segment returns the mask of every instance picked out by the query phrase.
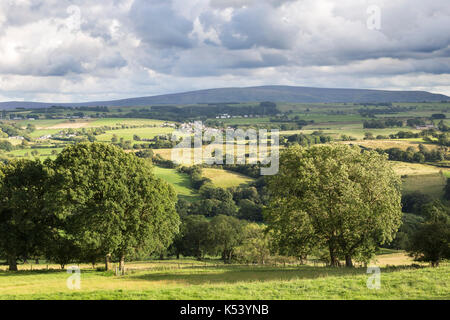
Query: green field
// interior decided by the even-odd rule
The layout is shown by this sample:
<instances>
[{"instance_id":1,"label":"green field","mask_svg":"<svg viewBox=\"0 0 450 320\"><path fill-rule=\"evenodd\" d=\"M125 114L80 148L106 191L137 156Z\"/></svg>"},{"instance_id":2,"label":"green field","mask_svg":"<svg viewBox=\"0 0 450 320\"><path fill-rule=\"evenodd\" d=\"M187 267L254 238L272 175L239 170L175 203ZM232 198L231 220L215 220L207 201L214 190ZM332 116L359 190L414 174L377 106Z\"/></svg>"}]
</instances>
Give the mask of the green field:
<instances>
[{"instance_id":1,"label":"green field","mask_svg":"<svg viewBox=\"0 0 450 320\"><path fill-rule=\"evenodd\" d=\"M192 189L190 179L187 174L180 173L175 169L171 169L154 166L153 171L155 175L163 179L172 185L180 198L186 199L191 201L196 200L199 195Z\"/></svg>"},{"instance_id":2,"label":"green field","mask_svg":"<svg viewBox=\"0 0 450 320\"><path fill-rule=\"evenodd\" d=\"M189 176L186 174L180 173L175 169L171 169L154 166L154 173L159 177L171 184L175 189L179 197L191 201L198 200L199 194L192 188ZM253 181L255 179L240 174L220 169L214 169L204 168L202 171L204 177L210 178L217 187L228 188L247 184Z\"/></svg>"},{"instance_id":3,"label":"green field","mask_svg":"<svg viewBox=\"0 0 450 320\"><path fill-rule=\"evenodd\" d=\"M6 154L16 157L24 157L29 158L31 159L35 157L31 155L32 150L33 151L37 151L39 152L38 157L43 157L47 158L48 157L52 157L51 153L54 150L59 153L64 149L61 148L35 148L31 149L25 149L15 150L8 153Z\"/></svg>"},{"instance_id":4,"label":"green field","mask_svg":"<svg viewBox=\"0 0 450 320\"><path fill-rule=\"evenodd\" d=\"M0 151L0 155L5 155L10 158L15 157L22 157L27 153L30 155L33 150L39 151L38 158L45 158L49 157L52 150L44 150L38 146L42 143L49 144L60 144L66 142L46 138L40 139L39 138L50 135L58 134L63 131L72 130L75 132L97 128L105 128L112 127L117 129L112 130L108 130L104 133L96 136L97 141L109 143L115 134L120 142L121 138L124 141L132 141L132 144L139 143L133 139L136 134L142 139L152 139L157 136L171 133L174 129L170 127L164 127L163 125L166 121L150 119L118 118L107 118L93 119L90 118L86 119L56 119L34 120L6 121L10 124L15 123L23 129L30 124L34 125L35 130L26 134L31 138L29 146L22 149L20 145L23 140L2 138L0 142L5 140L16 146L16 150L10 152ZM52 148L60 152L62 148ZM137 128L129 128L134 126Z\"/></svg>"},{"instance_id":5,"label":"green field","mask_svg":"<svg viewBox=\"0 0 450 320\"><path fill-rule=\"evenodd\" d=\"M435 198L441 198L444 193L444 187L446 183L446 179L443 175L439 174L430 174L426 175L411 175L403 178L403 193L405 194L413 192L420 192L431 196Z\"/></svg>"},{"instance_id":6,"label":"green field","mask_svg":"<svg viewBox=\"0 0 450 320\"><path fill-rule=\"evenodd\" d=\"M181 260L151 265L151 270L129 270L125 276L117 277L111 272L101 272L83 269L81 273L81 290L69 290L66 284L69 274L64 271L23 271L15 273L0 272L0 299L151 299L166 300L183 299L190 300L194 299L243 300L251 299L260 300L269 299L277 300L318 299L450 299L450 265L444 265L438 268L422 267L418 269L409 267L395 267L381 268L381 286L379 290L367 288L368 275L365 268L357 268L353 269L304 266L289 267L251 266L228 266L197 262L185 263ZM142 263L140 269L146 266Z\"/></svg>"},{"instance_id":7,"label":"green field","mask_svg":"<svg viewBox=\"0 0 450 320\"><path fill-rule=\"evenodd\" d=\"M202 170L203 176L208 178L212 180L213 184L219 187L225 188L236 187L242 185L248 184L255 180L247 176L229 171L218 169L212 169L208 168Z\"/></svg>"},{"instance_id":8,"label":"green field","mask_svg":"<svg viewBox=\"0 0 450 320\"><path fill-rule=\"evenodd\" d=\"M357 139L363 139L366 133L372 133L375 137L379 135L388 136L391 134L394 134L400 131L408 131L416 133L418 130L407 128L395 128L373 129L364 129L361 122L355 123L341 123L338 122L334 123L319 123L312 125L305 126L302 130L297 130L296 133L312 134L315 131L321 131L325 134L331 135L333 138L338 139L343 135L351 136ZM291 131L283 131L279 134L292 134Z\"/></svg>"},{"instance_id":9,"label":"green field","mask_svg":"<svg viewBox=\"0 0 450 320\"><path fill-rule=\"evenodd\" d=\"M121 118L103 118L105 119L101 119L95 120L89 123L90 128L91 127L108 126L116 126L127 125L129 126L134 125L138 126L143 125L161 125L166 121L159 120L147 119L143 119Z\"/></svg>"},{"instance_id":10,"label":"green field","mask_svg":"<svg viewBox=\"0 0 450 320\"><path fill-rule=\"evenodd\" d=\"M133 136L138 135L142 139L151 139L158 135L168 134L174 131L172 128L152 127L147 128L143 128L121 129L108 131L104 134L97 136L97 140L101 142L111 142L112 137L116 134L119 139L122 138L126 141L133 141Z\"/></svg>"}]
</instances>

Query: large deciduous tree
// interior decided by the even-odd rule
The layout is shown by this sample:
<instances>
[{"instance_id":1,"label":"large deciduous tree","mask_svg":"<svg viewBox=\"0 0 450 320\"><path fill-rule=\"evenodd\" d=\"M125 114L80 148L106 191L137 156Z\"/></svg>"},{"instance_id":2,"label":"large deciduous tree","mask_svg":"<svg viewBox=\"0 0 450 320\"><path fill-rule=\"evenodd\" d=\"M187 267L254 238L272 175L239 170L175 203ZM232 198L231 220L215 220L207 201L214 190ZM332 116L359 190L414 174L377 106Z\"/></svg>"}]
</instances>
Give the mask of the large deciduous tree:
<instances>
[{"instance_id":1,"label":"large deciduous tree","mask_svg":"<svg viewBox=\"0 0 450 320\"><path fill-rule=\"evenodd\" d=\"M225 263L230 263L233 257L234 249L242 243L243 237L243 229L244 223L238 219L230 216L218 215L211 219L209 226L209 230L210 252L214 254L220 254L222 258Z\"/></svg>"},{"instance_id":2,"label":"large deciduous tree","mask_svg":"<svg viewBox=\"0 0 450 320\"><path fill-rule=\"evenodd\" d=\"M112 145L97 143L83 143L64 149L52 164L54 172L53 179L53 208L64 221L64 232L76 245L84 257L88 257L89 262L93 262L100 253L105 259L108 270L110 257L118 259L123 269L126 256L136 251L153 252L169 246L179 228L179 217L175 210L176 195L172 187L160 179L154 176L150 165L133 154L128 154L119 148Z\"/></svg>"},{"instance_id":3,"label":"large deciduous tree","mask_svg":"<svg viewBox=\"0 0 450 320\"><path fill-rule=\"evenodd\" d=\"M52 223L52 214L46 210L45 201L46 189L48 178L48 173L43 164L38 161L19 160L17 161L12 161L7 164L0 164L0 250L6 257L11 271L17 271L17 259L25 260L42 253L41 248L43 248Z\"/></svg>"},{"instance_id":4,"label":"large deciduous tree","mask_svg":"<svg viewBox=\"0 0 450 320\"><path fill-rule=\"evenodd\" d=\"M271 202L266 214L269 228L273 230L273 235L284 248L294 248L303 255L316 245L328 247L330 264L334 266L339 265L339 259L344 258L347 266L352 266L352 259L356 258L360 261L367 261L373 256L376 246L392 240L401 224L402 215L401 208L400 178L395 174L385 156L372 151L362 152L360 148L341 145L328 145L309 148L291 147L281 154L279 174L268 178L268 186L271 196Z\"/></svg>"},{"instance_id":5,"label":"large deciduous tree","mask_svg":"<svg viewBox=\"0 0 450 320\"><path fill-rule=\"evenodd\" d=\"M235 258L238 262L249 263L254 263L263 264L267 261L270 256L270 239L269 235L265 231L265 227L254 223L249 223L244 226L242 232L242 244L235 248L234 253Z\"/></svg>"},{"instance_id":6,"label":"large deciduous tree","mask_svg":"<svg viewBox=\"0 0 450 320\"><path fill-rule=\"evenodd\" d=\"M184 217L180 233L174 243L175 250L177 255L182 254L185 256L193 256L201 260L208 251L210 247L209 238L209 222L204 216L200 215L192 215L185 218Z\"/></svg>"}]
</instances>

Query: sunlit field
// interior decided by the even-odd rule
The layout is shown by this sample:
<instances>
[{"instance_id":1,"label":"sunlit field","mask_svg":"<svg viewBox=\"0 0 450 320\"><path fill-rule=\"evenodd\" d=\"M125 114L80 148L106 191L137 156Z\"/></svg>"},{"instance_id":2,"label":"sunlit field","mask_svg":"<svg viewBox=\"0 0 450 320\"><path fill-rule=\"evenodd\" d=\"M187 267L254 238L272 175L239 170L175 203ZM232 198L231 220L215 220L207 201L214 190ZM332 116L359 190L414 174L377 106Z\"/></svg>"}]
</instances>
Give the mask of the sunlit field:
<instances>
[{"instance_id":1,"label":"sunlit field","mask_svg":"<svg viewBox=\"0 0 450 320\"><path fill-rule=\"evenodd\" d=\"M186 174L180 173L175 169L164 168L156 166L154 166L153 171L155 175L163 179L174 187L179 197L188 200L195 200L199 197L198 193L193 190L191 184L189 176Z\"/></svg>"},{"instance_id":2,"label":"sunlit field","mask_svg":"<svg viewBox=\"0 0 450 320\"><path fill-rule=\"evenodd\" d=\"M108 131L104 134L97 136L97 140L101 142L110 142L115 134L118 138L118 139L122 138L126 141L133 141L134 134L138 136L142 139L151 139L159 135L169 134L169 133L173 132L173 128L150 127L146 128L139 128L121 129Z\"/></svg>"},{"instance_id":3,"label":"sunlit field","mask_svg":"<svg viewBox=\"0 0 450 320\"><path fill-rule=\"evenodd\" d=\"M252 182L255 180L246 176L241 174L228 171L219 169L203 169L203 176L204 176L212 180L216 187L220 187L225 188L234 187Z\"/></svg>"},{"instance_id":4,"label":"sunlit field","mask_svg":"<svg viewBox=\"0 0 450 320\"><path fill-rule=\"evenodd\" d=\"M0 299L159 299L163 300L176 299L240 299L283 299L450 299L450 268L449 264L436 268L417 265L413 267L403 265L411 262L403 255L386 255L391 257L379 256L377 265L381 266L381 289L368 289L367 284L370 274L366 273L366 268L329 268L309 265L305 266L252 266L224 265L215 261L200 262L192 260L175 260L156 262L128 263L126 276L115 276L114 272L95 271L87 266L81 266L81 290L70 290L67 286L67 279L72 275L63 270L57 270L57 266L50 266L51 270L47 270L45 265L41 266L42 270L27 271L11 272L0 272Z\"/></svg>"}]
</instances>

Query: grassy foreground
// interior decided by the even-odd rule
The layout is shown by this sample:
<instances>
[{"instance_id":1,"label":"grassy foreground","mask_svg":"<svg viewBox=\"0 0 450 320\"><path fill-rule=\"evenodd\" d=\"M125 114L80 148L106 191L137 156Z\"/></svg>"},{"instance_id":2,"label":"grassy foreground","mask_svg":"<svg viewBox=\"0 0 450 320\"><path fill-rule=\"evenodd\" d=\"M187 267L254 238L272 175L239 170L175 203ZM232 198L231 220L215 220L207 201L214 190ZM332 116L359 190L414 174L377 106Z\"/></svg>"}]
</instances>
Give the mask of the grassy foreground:
<instances>
[{"instance_id":1,"label":"grassy foreground","mask_svg":"<svg viewBox=\"0 0 450 320\"><path fill-rule=\"evenodd\" d=\"M0 299L151 299L163 300L174 299L220 299L244 299L296 300L301 299L450 299L450 265L443 265L439 268L419 267L386 267L381 269L381 288L377 290L368 289L366 283L371 275L366 273L366 268L347 269L306 266L286 267L216 266L195 263L179 268L171 269L153 265L150 270L130 270L126 276L115 277L112 272L100 272L92 270L81 270L81 290L69 290L66 285L69 274L64 271L40 271L0 272Z\"/></svg>"}]
</instances>

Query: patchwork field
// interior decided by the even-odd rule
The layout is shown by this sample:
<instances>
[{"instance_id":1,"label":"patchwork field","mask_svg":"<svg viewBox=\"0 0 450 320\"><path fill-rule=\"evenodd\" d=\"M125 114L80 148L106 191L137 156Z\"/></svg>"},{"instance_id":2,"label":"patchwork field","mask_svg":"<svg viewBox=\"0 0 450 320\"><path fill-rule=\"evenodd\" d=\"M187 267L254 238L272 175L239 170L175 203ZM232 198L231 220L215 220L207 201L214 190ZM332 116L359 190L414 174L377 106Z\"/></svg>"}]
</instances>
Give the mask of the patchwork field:
<instances>
[{"instance_id":1,"label":"patchwork field","mask_svg":"<svg viewBox=\"0 0 450 320\"><path fill-rule=\"evenodd\" d=\"M157 125L157 126L161 125L166 122L161 120L147 119L138 119L140 118L135 119L131 118L104 118L102 119L98 119L91 122L90 121L90 126L94 127L107 126L121 126L123 125L128 126L153 125Z\"/></svg>"},{"instance_id":2,"label":"patchwork field","mask_svg":"<svg viewBox=\"0 0 450 320\"><path fill-rule=\"evenodd\" d=\"M175 129L163 126L165 121L149 119L117 118L111 118L91 119L87 119L77 119L33 120L25 120L17 121L17 123L24 131L28 125L32 125L36 129L26 132L31 139L26 147L21 147L23 139L9 138L0 138L0 142L6 141L12 144L16 149L12 151L4 151L0 150L0 155L4 154L8 157L19 157L32 158L37 157L41 158L54 157L52 151L60 152L63 149L57 146L68 142L65 142L48 136L59 134L64 130L70 129L74 132L102 127L112 127L116 130L108 130L103 134L95 136L96 140L102 142L110 142L115 134L118 140L130 141L135 145L134 136L137 135L141 139L152 139L156 136L169 134ZM40 146L41 144L50 145L52 149L44 150ZM37 150L40 154L32 156L30 152ZM132 126L137 126L137 128L129 128Z\"/></svg>"},{"instance_id":3,"label":"patchwork field","mask_svg":"<svg viewBox=\"0 0 450 320\"><path fill-rule=\"evenodd\" d=\"M120 118L102 118L100 119L89 119L69 120L65 119L45 120L33 120L35 121L26 120L18 121L18 124L24 128L30 124L35 125L38 130L44 129L55 128L55 129L68 128L96 127L107 126L117 127L122 125L127 126L155 125L162 125L165 121L160 120L146 119Z\"/></svg>"},{"instance_id":4,"label":"patchwork field","mask_svg":"<svg viewBox=\"0 0 450 320\"><path fill-rule=\"evenodd\" d=\"M400 131L405 130L405 128L396 128L374 129L364 129L362 123L363 122L335 122L333 123L325 122L315 124L306 126L301 130L297 130L297 133L301 133L310 134L316 131L322 131L323 133L331 135L333 138L338 139L343 135L351 136L359 140L362 140L367 132L372 133L375 137L379 135L387 136L391 134L394 134ZM406 131L413 132L415 133L420 131L411 128L407 128ZM279 134L289 134L293 131L283 131Z\"/></svg>"}]
</instances>

